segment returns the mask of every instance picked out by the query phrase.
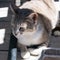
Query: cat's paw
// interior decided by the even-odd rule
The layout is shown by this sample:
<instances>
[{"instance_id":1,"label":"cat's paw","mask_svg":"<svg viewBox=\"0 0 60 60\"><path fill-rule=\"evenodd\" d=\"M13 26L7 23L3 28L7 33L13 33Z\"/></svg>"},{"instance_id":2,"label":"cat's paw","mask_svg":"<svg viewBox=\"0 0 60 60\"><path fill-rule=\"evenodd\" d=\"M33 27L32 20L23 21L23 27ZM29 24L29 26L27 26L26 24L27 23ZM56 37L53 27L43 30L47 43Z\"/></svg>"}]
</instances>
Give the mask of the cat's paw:
<instances>
[{"instance_id":1,"label":"cat's paw","mask_svg":"<svg viewBox=\"0 0 60 60\"><path fill-rule=\"evenodd\" d=\"M40 54L38 49L34 49L36 50L31 50L30 53L30 55L34 56L38 56Z\"/></svg>"},{"instance_id":2,"label":"cat's paw","mask_svg":"<svg viewBox=\"0 0 60 60\"><path fill-rule=\"evenodd\" d=\"M28 52L21 52L21 57L24 59L26 59L30 57L30 53Z\"/></svg>"},{"instance_id":3,"label":"cat's paw","mask_svg":"<svg viewBox=\"0 0 60 60\"><path fill-rule=\"evenodd\" d=\"M43 47L40 47L36 49L31 50L30 48L30 55L34 56L38 56L41 55L43 50L48 48L45 46L41 46Z\"/></svg>"}]
</instances>

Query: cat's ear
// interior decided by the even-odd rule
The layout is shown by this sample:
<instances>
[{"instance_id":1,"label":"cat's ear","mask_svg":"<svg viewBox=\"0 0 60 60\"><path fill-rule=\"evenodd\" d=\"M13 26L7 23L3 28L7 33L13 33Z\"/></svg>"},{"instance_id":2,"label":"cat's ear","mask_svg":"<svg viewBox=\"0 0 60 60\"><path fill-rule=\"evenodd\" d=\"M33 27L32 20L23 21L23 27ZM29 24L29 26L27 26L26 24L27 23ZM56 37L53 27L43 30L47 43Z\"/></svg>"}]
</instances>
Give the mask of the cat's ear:
<instances>
[{"instance_id":1,"label":"cat's ear","mask_svg":"<svg viewBox=\"0 0 60 60\"><path fill-rule=\"evenodd\" d=\"M38 18L38 14L36 13L32 13L28 16L34 21L32 22L36 23Z\"/></svg>"},{"instance_id":2,"label":"cat's ear","mask_svg":"<svg viewBox=\"0 0 60 60\"><path fill-rule=\"evenodd\" d=\"M18 9L19 9L16 5L11 3L10 6L10 8L13 14L16 14Z\"/></svg>"}]
</instances>

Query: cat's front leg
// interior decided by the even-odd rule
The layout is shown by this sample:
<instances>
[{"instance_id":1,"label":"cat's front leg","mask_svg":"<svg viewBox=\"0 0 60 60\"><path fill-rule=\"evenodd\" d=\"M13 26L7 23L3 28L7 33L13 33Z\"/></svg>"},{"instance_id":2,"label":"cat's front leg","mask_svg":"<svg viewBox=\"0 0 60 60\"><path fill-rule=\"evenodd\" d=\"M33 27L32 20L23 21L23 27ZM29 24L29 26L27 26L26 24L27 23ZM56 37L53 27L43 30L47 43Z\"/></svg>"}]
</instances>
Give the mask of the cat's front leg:
<instances>
[{"instance_id":1,"label":"cat's front leg","mask_svg":"<svg viewBox=\"0 0 60 60\"><path fill-rule=\"evenodd\" d=\"M40 56L41 58L42 51L45 49L47 49L47 46L41 46L35 49L29 49L31 57L32 56Z\"/></svg>"},{"instance_id":2,"label":"cat's front leg","mask_svg":"<svg viewBox=\"0 0 60 60\"><path fill-rule=\"evenodd\" d=\"M21 51L21 58L26 59L30 57L30 53L27 48L27 47L21 44L18 45Z\"/></svg>"}]
</instances>

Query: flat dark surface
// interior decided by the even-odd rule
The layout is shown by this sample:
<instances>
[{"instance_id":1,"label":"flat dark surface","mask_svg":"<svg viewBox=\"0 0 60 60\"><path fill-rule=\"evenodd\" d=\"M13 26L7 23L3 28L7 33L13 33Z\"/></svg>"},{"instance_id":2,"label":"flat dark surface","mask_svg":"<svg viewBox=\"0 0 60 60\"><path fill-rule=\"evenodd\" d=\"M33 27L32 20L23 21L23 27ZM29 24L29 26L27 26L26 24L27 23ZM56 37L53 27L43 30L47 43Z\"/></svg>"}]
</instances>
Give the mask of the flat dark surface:
<instances>
[{"instance_id":1,"label":"flat dark surface","mask_svg":"<svg viewBox=\"0 0 60 60\"><path fill-rule=\"evenodd\" d=\"M1 2L0 0L0 7L8 7L10 2Z\"/></svg>"},{"instance_id":2,"label":"flat dark surface","mask_svg":"<svg viewBox=\"0 0 60 60\"><path fill-rule=\"evenodd\" d=\"M11 0L0 0L0 2L9 2L13 0Z\"/></svg>"},{"instance_id":3,"label":"flat dark surface","mask_svg":"<svg viewBox=\"0 0 60 60\"><path fill-rule=\"evenodd\" d=\"M8 52L6 51L0 51L0 60L7 60Z\"/></svg>"},{"instance_id":4,"label":"flat dark surface","mask_svg":"<svg viewBox=\"0 0 60 60\"><path fill-rule=\"evenodd\" d=\"M10 23L8 22L0 22L0 29L3 29L1 28L6 29L4 41L4 44L0 45L0 50L8 50L9 48L10 35L11 30L10 27Z\"/></svg>"},{"instance_id":5,"label":"flat dark surface","mask_svg":"<svg viewBox=\"0 0 60 60\"><path fill-rule=\"evenodd\" d=\"M43 59L41 60L60 60L60 49L49 49L45 51L43 55Z\"/></svg>"},{"instance_id":6,"label":"flat dark surface","mask_svg":"<svg viewBox=\"0 0 60 60\"><path fill-rule=\"evenodd\" d=\"M59 0L54 0L55 2L59 2Z\"/></svg>"},{"instance_id":7,"label":"flat dark surface","mask_svg":"<svg viewBox=\"0 0 60 60\"><path fill-rule=\"evenodd\" d=\"M57 37L51 36L49 44L49 47L54 48L60 48L60 37Z\"/></svg>"},{"instance_id":8,"label":"flat dark surface","mask_svg":"<svg viewBox=\"0 0 60 60\"><path fill-rule=\"evenodd\" d=\"M56 57L46 57L48 58L44 58L44 60L60 60L60 58Z\"/></svg>"}]
</instances>

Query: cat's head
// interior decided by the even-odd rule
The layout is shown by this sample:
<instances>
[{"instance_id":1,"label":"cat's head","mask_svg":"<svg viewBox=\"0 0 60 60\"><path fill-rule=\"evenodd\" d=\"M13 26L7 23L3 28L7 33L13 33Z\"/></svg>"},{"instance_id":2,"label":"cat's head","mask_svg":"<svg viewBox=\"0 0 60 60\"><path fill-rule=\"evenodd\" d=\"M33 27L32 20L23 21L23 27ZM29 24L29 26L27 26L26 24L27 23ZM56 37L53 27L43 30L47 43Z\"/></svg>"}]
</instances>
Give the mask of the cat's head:
<instances>
[{"instance_id":1,"label":"cat's head","mask_svg":"<svg viewBox=\"0 0 60 60\"><path fill-rule=\"evenodd\" d=\"M15 35L19 34L17 33L23 34L25 32L32 32L36 30L38 28L36 28L38 20L38 14L31 10L27 9L18 9L15 13L15 15L11 18L13 18L11 23L12 27L12 29Z\"/></svg>"},{"instance_id":2,"label":"cat's head","mask_svg":"<svg viewBox=\"0 0 60 60\"><path fill-rule=\"evenodd\" d=\"M21 34L21 35L25 33L27 34L28 32L28 34L33 32L39 29L39 30L44 29L50 31L51 27L50 23L48 19L49 18L47 18L42 15L37 13L32 10L28 9L23 9L15 8L17 9L13 9L13 13L14 15L12 17L12 22L11 22L13 34L16 36L16 35ZM48 23L47 24L47 22L48 22Z\"/></svg>"}]
</instances>

